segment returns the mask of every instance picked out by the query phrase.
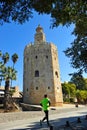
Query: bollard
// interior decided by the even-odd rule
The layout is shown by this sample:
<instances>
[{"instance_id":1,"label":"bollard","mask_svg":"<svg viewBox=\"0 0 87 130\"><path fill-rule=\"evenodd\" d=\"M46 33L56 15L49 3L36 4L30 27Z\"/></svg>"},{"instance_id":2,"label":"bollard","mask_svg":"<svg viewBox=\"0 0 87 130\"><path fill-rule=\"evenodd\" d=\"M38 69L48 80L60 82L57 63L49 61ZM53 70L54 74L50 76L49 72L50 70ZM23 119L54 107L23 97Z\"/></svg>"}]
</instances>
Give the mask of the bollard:
<instances>
[{"instance_id":1,"label":"bollard","mask_svg":"<svg viewBox=\"0 0 87 130\"><path fill-rule=\"evenodd\" d=\"M87 116L86 114L85 120L87 120Z\"/></svg>"},{"instance_id":2,"label":"bollard","mask_svg":"<svg viewBox=\"0 0 87 130\"><path fill-rule=\"evenodd\" d=\"M78 109L78 103L77 103L75 105Z\"/></svg>"},{"instance_id":3,"label":"bollard","mask_svg":"<svg viewBox=\"0 0 87 130\"><path fill-rule=\"evenodd\" d=\"M50 125L50 130L53 130L53 127L54 126Z\"/></svg>"},{"instance_id":4,"label":"bollard","mask_svg":"<svg viewBox=\"0 0 87 130\"><path fill-rule=\"evenodd\" d=\"M77 122L77 123L81 123L80 117L78 117Z\"/></svg>"},{"instance_id":5,"label":"bollard","mask_svg":"<svg viewBox=\"0 0 87 130\"><path fill-rule=\"evenodd\" d=\"M66 121L66 127L70 127L70 125L69 121Z\"/></svg>"}]
</instances>

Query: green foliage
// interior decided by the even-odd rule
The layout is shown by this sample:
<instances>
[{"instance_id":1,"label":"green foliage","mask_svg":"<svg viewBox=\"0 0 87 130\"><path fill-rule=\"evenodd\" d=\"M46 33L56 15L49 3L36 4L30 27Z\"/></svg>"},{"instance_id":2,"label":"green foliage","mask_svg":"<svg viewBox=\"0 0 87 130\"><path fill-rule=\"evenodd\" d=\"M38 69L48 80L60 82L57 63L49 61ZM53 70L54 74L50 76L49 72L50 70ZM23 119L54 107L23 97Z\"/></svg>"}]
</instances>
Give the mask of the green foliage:
<instances>
[{"instance_id":1,"label":"green foliage","mask_svg":"<svg viewBox=\"0 0 87 130\"><path fill-rule=\"evenodd\" d=\"M65 98L64 96L63 100L64 102L69 103L70 103L70 99L69 98Z\"/></svg>"},{"instance_id":2,"label":"green foliage","mask_svg":"<svg viewBox=\"0 0 87 130\"><path fill-rule=\"evenodd\" d=\"M75 26L74 31L71 33L73 34L77 37L76 38L71 44L71 47L69 47L64 51L66 56L70 58L71 63L72 67L80 70L83 72L83 71L86 72L87 72L87 1L83 1L81 0L75 5L77 8L77 9L75 8L77 12L76 15L77 13L77 17L75 14L75 24L74 22Z\"/></svg>"},{"instance_id":3,"label":"green foliage","mask_svg":"<svg viewBox=\"0 0 87 130\"><path fill-rule=\"evenodd\" d=\"M85 90L87 90L87 79L84 79L82 75L81 76L81 72L77 72L79 73L74 73L69 75L72 76L70 82L74 83L76 85L76 89Z\"/></svg>"},{"instance_id":4,"label":"green foliage","mask_svg":"<svg viewBox=\"0 0 87 130\"><path fill-rule=\"evenodd\" d=\"M70 58L72 67L78 69L82 71L87 72L87 36L83 36L81 35L85 35L84 34L80 35L73 41L71 45L73 46L70 47L66 49L68 50L64 51L66 55L66 56ZM87 24L85 28L87 29ZM85 33L87 33L86 31Z\"/></svg>"},{"instance_id":5,"label":"green foliage","mask_svg":"<svg viewBox=\"0 0 87 130\"><path fill-rule=\"evenodd\" d=\"M74 103L74 98L70 98L70 103Z\"/></svg>"},{"instance_id":6,"label":"green foliage","mask_svg":"<svg viewBox=\"0 0 87 130\"><path fill-rule=\"evenodd\" d=\"M76 95L77 98L79 102L83 102L83 104L86 100L87 102L87 91L85 90L77 90Z\"/></svg>"},{"instance_id":7,"label":"green foliage","mask_svg":"<svg viewBox=\"0 0 87 130\"><path fill-rule=\"evenodd\" d=\"M17 22L21 24L25 22L27 19L28 21L30 17L31 19L32 15L30 1L26 0L28 1L24 0L20 1L16 0L1 0L0 3L0 24L4 24L2 23L7 22L8 23L12 21Z\"/></svg>"},{"instance_id":8,"label":"green foliage","mask_svg":"<svg viewBox=\"0 0 87 130\"><path fill-rule=\"evenodd\" d=\"M78 78L78 82L79 86L81 82L84 83L84 84L87 88L87 79L84 79L85 82L83 82L81 78L80 80L78 75L77 78L77 79L73 79L76 77L72 78L72 81L74 82L66 82L62 83L63 98L64 102L74 103L75 101L75 97L79 103L87 103L87 91L86 87L85 89L83 85L83 88L80 88L76 89L77 85L76 87L77 83L76 81L77 81Z\"/></svg>"},{"instance_id":9,"label":"green foliage","mask_svg":"<svg viewBox=\"0 0 87 130\"><path fill-rule=\"evenodd\" d=\"M62 90L64 95L69 95L69 89L67 85L67 83L62 83Z\"/></svg>"},{"instance_id":10,"label":"green foliage","mask_svg":"<svg viewBox=\"0 0 87 130\"><path fill-rule=\"evenodd\" d=\"M66 83L62 83L62 88L64 97L68 97L69 98L73 97L74 99L76 91L76 87L75 84L68 82L69 83L64 82Z\"/></svg>"},{"instance_id":11,"label":"green foliage","mask_svg":"<svg viewBox=\"0 0 87 130\"><path fill-rule=\"evenodd\" d=\"M9 55L7 51L4 55L3 53L2 59L5 65L9 60Z\"/></svg>"},{"instance_id":12,"label":"green foliage","mask_svg":"<svg viewBox=\"0 0 87 130\"><path fill-rule=\"evenodd\" d=\"M2 55L2 53L0 49L0 58Z\"/></svg>"},{"instance_id":13,"label":"green foliage","mask_svg":"<svg viewBox=\"0 0 87 130\"><path fill-rule=\"evenodd\" d=\"M40 14L50 14L50 15L53 20L53 27L56 26L60 25L58 24L66 25L70 25L72 23L78 23L76 24L78 27L79 22L82 25L81 23L85 21L84 20L86 17L87 1L85 0L73 0L75 1L67 0L36 0L25 0L19 1L15 0L11 0L5 1L7 0L1 0L0 3L1 6L0 11L1 16L0 23L6 22L10 22L11 20L16 21L20 22L18 23L22 23L24 22L30 18L32 17L33 11L34 10Z\"/></svg>"},{"instance_id":14,"label":"green foliage","mask_svg":"<svg viewBox=\"0 0 87 130\"><path fill-rule=\"evenodd\" d=\"M7 66L7 62L9 61L9 54L7 52L4 54L2 54L1 50L0 52L1 56L0 63L0 84L1 86L1 81L4 80L6 81L8 79L12 80L16 80L16 76L17 72L13 67ZM12 61L13 59L13 63L17 63L16 62L18 58L17 54L15 53L12 58L13 58Z\"/></svg>"},{"instance_id":15,"label":"green foliage","mask_svg":"<svg viewBox=\"0 0 87 130\"><path fill-rule=\"evenodd\" d=\"M18 58L18 55L16 53L12 55L12 60L14 64L15 64Z\"/></svg>"}]
</instances>

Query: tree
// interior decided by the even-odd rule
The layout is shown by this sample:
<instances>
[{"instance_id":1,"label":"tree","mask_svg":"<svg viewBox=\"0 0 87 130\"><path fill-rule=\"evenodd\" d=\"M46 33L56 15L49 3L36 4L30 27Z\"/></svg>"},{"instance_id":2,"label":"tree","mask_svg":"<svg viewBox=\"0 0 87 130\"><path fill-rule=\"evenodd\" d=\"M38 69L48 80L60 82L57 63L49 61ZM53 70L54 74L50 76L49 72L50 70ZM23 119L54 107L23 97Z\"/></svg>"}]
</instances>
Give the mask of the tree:
<instances>
[{"instance_id":1,"label":"tree","mask_svg":"<svg viewBox=\"0 0 87 130\"><path fill-rule=\"evenodd\" d=\"M33 10L37 11L40 14L50 14L51 18L53 18L53 27L55 27L59 25L59 24L66 25L70 25L72 23L76 24L77 29L75 29L75 32L84 33L85 33L84 30L86 31L86 29L84 25L84 22L87 26L86 20L87 20L86 16L87 16L86 10L87 8L87 1L85 0L73 0L75 1L67 0L35 0L22 0L24 1L11 0L5 1L7 0L1 0L0 3L1 7L0 12L1 16L0 23L6 22L10 22L12 20L16 22L22 23L31 18L31 14L33 17ZM80 24L80 28L79 26Z\"/></svg>"},{"instance_id":2,"label":"tree","mask_svg":"<svg viewBox=\"0 0 87 130\"><path fill-rule=\"evenodd\" d=\"M80 72L78 73L75 72L75 73L69 75L72 76L70 80L70 82L74 83L76 85L76 89L83 90L87 90L87 83L86 78L85 80Z\"/></svg>"},{"instance_id":3,"label":"tree","mask_svg":"<svg viewBox=\"0 0 87 130\"><path fill-rule=\"evenodd\" d=\"M1 26L4 22L10 23L12 21L17 22L22 24L23 23L27 20L29 20L30 17L31 19L31 14L32 14L31 10L32 10L30 3L30 1L24 0L21 1L17 0L1 0L0 3L0 22Z\"/></svg>"},{"instance_id":4,"label":"tree","mask_svg":"<svg viewBox=\"0 0 87 130\"><path fill-rule=\"evenodd\" d=\"M63 94L66 98L68 95L68 98L70 94L69 87L68 87L66 82L65 82L63 83L62 84L62 88Z\"/></svg>"},{"instance_id":5,"label":"tree","mask_svg":"<svg viewBox=\"0 0 87 130\"><path fill-rule=\"evenodd\" d=\"M12 55L13 67L11 70L11 75L12 73L11 78L11 87L12 85L12 80L16 80L16 74L15 76L16 70L15 72L14 66L18 59L18 55L15 53Z\"/></svg>"},{"instance_id":6,"label":"tree","mask_svg":"<svg viewBox=\"0 0 87 130\"><path fill-rule=\"evenodd\" d=\"M10 84L10 80L14 79L15 81L16 79L16 73L17 71L13 68L9 66L6 66L6 64L9 60L9 58L10 58L8 53L7 52L4 54L1 53L1 50L0 53L1 54L3 54L1 56L0 69L0 78L2 78L2 80L5 80L5 89L4 102L4 108L7 109L8 109L9 96ZM17 57L17 54L15 54L12 56L16 55Z\"/></svg>"},{"instance_id":7,"label":"tree","mask_svg":"<svg viewBox=\"0 0 87 130\"><path fill-rule=\"evenodd\" d=\"M79 0L70 1L72 0L63 0L65 1L61 0L24 0L20 1L16 0L1 0L0 3L1 7L0 12L0 23L6 22L10 22L12 20L16 22L22 23L26 21L27 20L29 20L33 14L33 10L37 11L40 14L50 14L50 15L53 19L53 26L58 26L59 24L68 25L72 23L76 23L81 22L79 23L83 22L86 17L86 13L87 1L85 0L84 1L82 0L77 1ZM76 24L77 26L79 25L77 24Z\"/></svg>"},{"instance_id":8,"label":"tree","mask_svg":"<svg viewBox=\"0 0 87 130\"><path fill-rule=\"evenodd\" d=\"M68 99L70 99L68 100L73 99L73 102L75 97L76 92L76 88L75 84L74 84L70 82L66 82L68 83L65 82L63 83L62 84L62 88L63 92L64 100Z\"/></svg>"},{"instance_id":9,"label":"tree","mask_svg":"<svg viewBox=\"0 0 87 130\"><path fill-rule=\"evenodd\" d=\"M13 67L14 69L14 66L18 59L18 55L16 53L12 55Z\"/></svg>"},{"instance_id":10,"label":"tree","mask_svg":"<svg viewBox=\"0 0 87 130\"><path fill-rule=\"evenodd\" d=\"M68 48L66 48L68 49L64 51L66 56L70 58L71 64L73 68L79 69L79 71L86 72L87 72L87 36L85 36L79 35L81 36L78 35L76 39L71 43L72 46ZM87 25L86 26L87 28Z\"/></svg>"},{"instance_id":11,"label":"tree","mask_svg":"<svg viewBox=\"0 0 87 130\"><path fill-rule=\"evenodd\" d=\"M73 67L82 71L83 73L83 71L87 72L87 0L21 0L23 1L15 0L1 0L0 3L0 24L3 24L4 22L8 22L14 21L22 24L23 23L31 18L32 18L34 10L40 14L47 14L51 16L52 20L51 20L52 22L51 27L56 27L60 25L60 24L64 26L64 25L68 26L72 24L76 25L75 26L73 33L75 35L76 39L71 43L71 47L67 48L67 50L63 52L65 52L66 56L68 56L71 60L72 67Z\"/></svg>"},{"instance_id":12,"label":"tree","mask_svg":"<svg viewBox=\"0 0 87 130\"><path fill-rule=\"evenodd\" d=\"M0 62L0 85L1 87L2 77L1 70L2 62ZM2 53L0 49L0 59L2 57Z\"/></svg>"},{"instance_id":13,"label":"tree","mask_svg":"<svg viewBox=\"0 0 87 130\"><path fill-rule=\"evenodd\" d=\"M76 96L78 100L79 103L87 103L87 91L83 90L77 90L76 92Z\"/></svg>"}]
</instances>

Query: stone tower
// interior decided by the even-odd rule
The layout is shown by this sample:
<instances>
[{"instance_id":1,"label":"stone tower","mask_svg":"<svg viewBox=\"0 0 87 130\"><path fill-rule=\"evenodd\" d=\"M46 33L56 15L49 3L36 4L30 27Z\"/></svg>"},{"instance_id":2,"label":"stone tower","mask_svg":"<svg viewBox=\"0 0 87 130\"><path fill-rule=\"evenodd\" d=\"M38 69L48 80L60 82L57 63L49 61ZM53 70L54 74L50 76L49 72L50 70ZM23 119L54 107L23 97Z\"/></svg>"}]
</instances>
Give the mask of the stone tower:
<instances>
[{"instance_id":1,"label":"stone tower","mask_svg":"<svg viewBox=\"0 0 87 130\"><path fill-rule=\"evenodd\" d=\"M62 107L63 102L62 91L60 79L60 74L59 70L58 57L57 50L56 46L52 43L50 43L46 42L45 33L44 35L43 28L39 25L36 29L36 33L34 39L34 44L31 43L26 46L24 52L24 67L23 84L23 101L24 103L35 104L39 104L41 99L43 98L44 94L47 94L48 96L51 100L51 104L52 106L56 106L61 105Z\"/></svg>"}]
</instances>

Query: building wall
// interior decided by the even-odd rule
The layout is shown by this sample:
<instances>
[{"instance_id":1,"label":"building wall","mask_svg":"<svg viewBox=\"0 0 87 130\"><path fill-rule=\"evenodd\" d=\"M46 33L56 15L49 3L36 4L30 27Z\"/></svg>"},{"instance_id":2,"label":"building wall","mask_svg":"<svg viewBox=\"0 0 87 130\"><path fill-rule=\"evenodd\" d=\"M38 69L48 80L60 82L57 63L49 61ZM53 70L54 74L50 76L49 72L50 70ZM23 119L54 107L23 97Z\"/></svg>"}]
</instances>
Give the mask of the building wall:
<instances>
[{"instance_id":1,"label":"building wall","mask_svg":"<svg viewBox=\"0 0 87 130\"><path fill-rule=\"evenodd\" d=\"M14 92L12 96L13 97L20 97L21 96L19 92L19 87L17 86L13 87L15 88L11 88L15 91Z\"/></svg>"},{"instance_id":2,"label":"building wall","mask_svg":"<svg viewBox=\"0 0 87 130\"><path fill-rule=\"evenodd\" d=\"M13 91L13 93L12 97L21 97L20 93L19 92L19 87L17 86L13 86L15 87L9 87L9 90ZM5 87L4 86L0 86L0 93L3 94L4 97L4 93Z\"/></svg>"},{"instance_id":3,"label":"building wall","mask_svg":"<svg viewBox=\"0 0 87 130\"><path fill-rule=\"evenodd\" d=\"M42 30L37 31L35 35L35 43L33 44L29 44L25 47L24 54L24 68L23 85L23 99L24 103L37 104L39 104L41 99L43 98L44 94L47 94L50 99L51 99L51 103L53 106L62 105L63 102L62 93L60 78L59 66L58 61L58 57L57 50L56 46L52 43L50 43L46 42L45 34L43 32L42 28L39 28Z\"/></svg>"}]
</instances>

